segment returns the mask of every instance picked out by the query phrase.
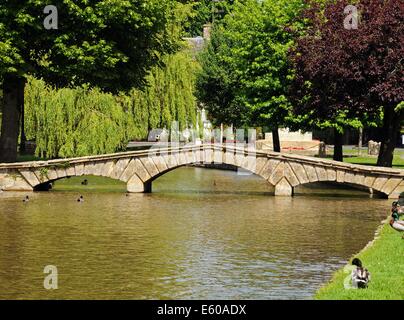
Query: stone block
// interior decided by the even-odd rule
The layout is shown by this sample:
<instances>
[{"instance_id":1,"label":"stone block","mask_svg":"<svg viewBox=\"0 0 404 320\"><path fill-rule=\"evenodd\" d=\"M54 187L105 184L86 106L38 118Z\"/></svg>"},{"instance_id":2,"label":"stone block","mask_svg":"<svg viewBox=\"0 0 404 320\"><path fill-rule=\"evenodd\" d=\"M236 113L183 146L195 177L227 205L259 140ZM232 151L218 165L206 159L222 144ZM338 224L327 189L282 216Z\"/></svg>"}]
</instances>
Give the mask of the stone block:
<instances>
[{"instance_id":1,"label":"stone block","mask_svg":"<svg viewBox=\"0 0 404 320\"><path fill-rule=\"evenodd\" d=\"M320 166L316 166L315 168L317 175L319 181L325 181L329 180L327 178L327 173L325 168Z\"/></svg>"},{"instance_id":2,"label":"stone block","mask_svg":"<svg viewBox=\"0 0 404 320\"><path fill-rule=\"evenodd\" d=\"M303 165L303 166L305 169L307 175L309 179L309 182L317 182L318 180L317 174L315 169L314 166L306 164Z\"/></svg>"},{"instance_id":3,"label":"stone block","mask_svg":"<svg viewBox=\"0 0 404 320\"><path fill-rule=\"evenodd\" d=\"M159 174L159 172L157 168L151 159L151 158L147 157L141 157L140 160L143 163L144 167L147 171L151 177L153 177Z\"/></svg>"},{"instance_id":4,"label":"stone block","mask_svg":"<svg viewBox=\"0 0 404 320\"><path fill-rule=\"evenodd\" d=\"M275 186L275 196L292 196L293 194L293 188L288 182L286 179L287 178L282 178Z\"/></svg>"},{"instance_id":5,"label":"stone block","mask_svg":"<svg viewBox=\"0 0 404 320\"><path fill-rule=\"evenodd\" d=\"M144 182L145 182L151 179L151 175L149 173L146 169L142 162L137 157L135 160L134 166L135 164L135 172L140 179Z\"/></svg>"},{"instance_id":6,"label":"stone block","mask_svg":"<svg viewBox=\"0 0 404 320\"><path fill-rule=\"evenodd\" d=\"M301 184L305 184L310 182L310 181L304 168L302 164L295 162L289 162L290 165L297 177L300 183Z\"/></svg>"},{"instance_id":7,"label":"stone block","mask_svg":"<svg viewBox=\"0 0 404 320\"><path fill-rule=\"evenodd\" d=\"M267 161L260 173L261 176L266 180L268 180L274 171L277 166L280 162L280 161L275 159L271 159Z\"/></svg>"},{"instance_id":8,"label":"stone block","mask_svg":"<svg viewBox=\"0 0 404 320\"><path fill-rule=\"evenodd\" d=\"M284 174L284 170L286 165L284 161L281 161L276 167L268 180L272 185L277 185L278 182L285 176Z\"/></svg>"},{"instance_id":9,"label":"stone block","mask_svg":"<svg viewBox=\"0 0 404 320\"><path fill-rule=\"evenodd\" d=\"M326 171L327 173L327 180L330 181L336 181L337 175L336 171L333 169L329 168L328 167Z\"/></svg>"}]
</instances>

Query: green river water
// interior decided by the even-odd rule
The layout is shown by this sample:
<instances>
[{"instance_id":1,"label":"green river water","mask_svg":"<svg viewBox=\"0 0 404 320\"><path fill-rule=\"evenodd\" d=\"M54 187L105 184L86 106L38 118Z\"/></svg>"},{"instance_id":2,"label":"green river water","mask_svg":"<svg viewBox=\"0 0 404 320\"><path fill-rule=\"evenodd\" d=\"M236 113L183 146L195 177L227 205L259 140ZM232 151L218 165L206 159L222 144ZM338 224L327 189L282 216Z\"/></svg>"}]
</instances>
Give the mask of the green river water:
<instances>
[{"instance_id":1,"label":"green river water","mask_svg":"<svg viewBox=\"0 0 404 320\"><path fill-rule=\"evenodd\" d=\"M31 193L29 203L21 202L26 193L0 192L0 299L310 299L318 288L355 253L362 249L372 238L377 227L388 213L389 200L371 199L368 194L354 190L344 190L318 185L313 189L298 189L295 197L274 197L265 181L253 175L240 175L231 171L187 167L174 170L153 182L153 193L125 195L124 186L114 184L103 191L92 189L92 180L80 190L72 188L73 182L56 182L54 191ZM55 265L58 271L58 290L44 290L44 267L48 265ZM84 197L83 204L76 201L81 193Z\"/></svg>"}]
</instances>

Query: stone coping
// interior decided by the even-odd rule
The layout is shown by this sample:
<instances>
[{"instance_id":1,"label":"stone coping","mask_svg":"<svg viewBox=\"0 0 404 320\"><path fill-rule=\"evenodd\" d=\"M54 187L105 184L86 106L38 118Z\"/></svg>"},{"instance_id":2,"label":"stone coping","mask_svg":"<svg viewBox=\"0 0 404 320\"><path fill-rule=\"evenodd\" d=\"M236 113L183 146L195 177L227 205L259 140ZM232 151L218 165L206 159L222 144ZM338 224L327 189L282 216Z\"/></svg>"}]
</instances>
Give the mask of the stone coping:
<instances>
[{"instance_id":1,"label":"stone coping","mask_svg":"<svg viewBox=\"0 0 404 320\"><path fill-rule=\"evenodd\" d=\"M110 154L60 159L44 161L19 162L15 163L4 163L0 164L0 169L27 169L54 166L60 166L90 162L98 162L131 157L142 157L169 153L170 154L183 152L209 150L215 150L225 152L229 151L240 154L249 155L253 155L257 157L264 157L287 161L294 161L305 164L329 167L335 169L345 170L357 172L366 172L372 174L382 174L392 176L404 177L404 170L398 169L362 165L346 163L321 158L292 154L260 151L237 147L229 145L204 144L202 145L196 145L177 147L163 148L165 147L144 150L123 152Z\"/></svg>"}]
</instances>

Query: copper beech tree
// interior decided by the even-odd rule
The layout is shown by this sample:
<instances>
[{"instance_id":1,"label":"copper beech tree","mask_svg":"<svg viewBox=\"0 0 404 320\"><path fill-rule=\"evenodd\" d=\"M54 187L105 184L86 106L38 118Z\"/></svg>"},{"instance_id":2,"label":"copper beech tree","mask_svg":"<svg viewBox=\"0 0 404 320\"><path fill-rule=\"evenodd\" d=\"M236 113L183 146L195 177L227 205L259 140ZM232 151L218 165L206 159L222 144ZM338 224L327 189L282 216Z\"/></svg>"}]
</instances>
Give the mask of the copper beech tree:
<instances>
[{"instance_id":1,"label":"copper beech tree","mask_svg":"<svg viewBox=\"0 0 404 320\"><path fill-rule=\"evenodd\" d=\"M332 119L343 113L352 118L362 119L369 116L382 114L383 119L381 139L381 148L377 164L381 166L392 167L393 153L404 115L404 77L403 73L404 47L404 4L402 0L361 0L354 3L358 15L347 16L347 6L353 4L343 0L336 0L321 7L320 3L311 1L309 7L304 14L310 22L310 27L304 36L299 39L291 55L296 72L291 92L294 99L294 111L298 114L304 114L321 121Z\"/></svg>"}]
</instances>

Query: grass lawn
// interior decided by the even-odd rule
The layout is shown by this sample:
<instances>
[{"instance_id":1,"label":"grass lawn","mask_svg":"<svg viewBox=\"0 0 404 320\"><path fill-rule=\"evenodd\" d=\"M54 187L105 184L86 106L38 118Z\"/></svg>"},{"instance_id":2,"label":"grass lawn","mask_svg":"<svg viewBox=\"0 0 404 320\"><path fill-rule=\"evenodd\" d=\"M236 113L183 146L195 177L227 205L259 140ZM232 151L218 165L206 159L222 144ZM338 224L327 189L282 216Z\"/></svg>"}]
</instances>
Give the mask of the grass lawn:
<instances>
[{"instance_id":1,"label":"grass lawn","mask_svg":"<svg viewBox=\"0 0 404 320\"><path fill-rule=\"evenodd\" d=\"M366 165L376 165L377 159L377 157L371 156L360 156L362 157L354 156L350 156L348 157L344 157L344 162ZM404 169L404 155L399 154L395 154L393 160L393 168L397 168Z\"/></svg>"},{"instance_id":2,"label":"grass lawn","mask_svg":"<svg viewBox=\"0 0 404 320\"><path fill-rule=\"evenodd\" d=\"M404 239L401 238L401 234L396 231L387 223L382 228L379 238L371 246L355 256L362 260L363 264L371 273L371 281L367 289L344 289L344 280L349 274L341 270L337 271L330 283L326 285L317 292L315 299L325 300L357 300L361 299L376 300L395 299L404 300Z\"/></svg>"}]
</instances>

